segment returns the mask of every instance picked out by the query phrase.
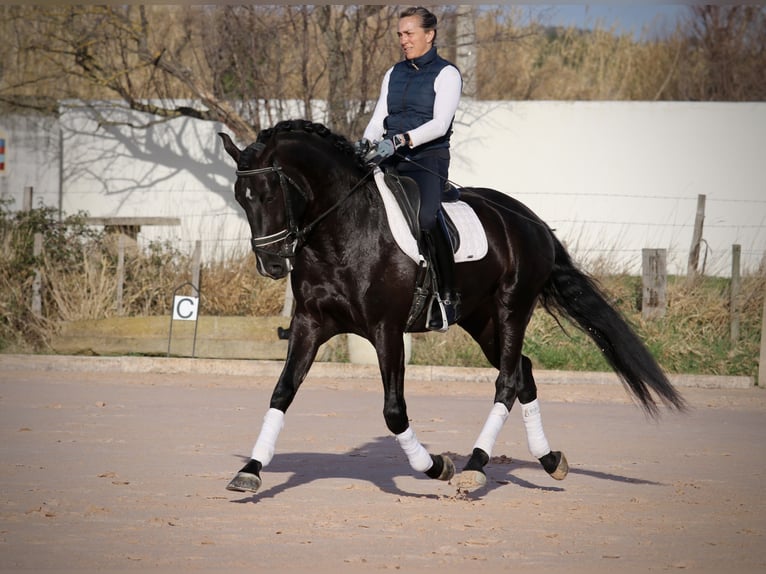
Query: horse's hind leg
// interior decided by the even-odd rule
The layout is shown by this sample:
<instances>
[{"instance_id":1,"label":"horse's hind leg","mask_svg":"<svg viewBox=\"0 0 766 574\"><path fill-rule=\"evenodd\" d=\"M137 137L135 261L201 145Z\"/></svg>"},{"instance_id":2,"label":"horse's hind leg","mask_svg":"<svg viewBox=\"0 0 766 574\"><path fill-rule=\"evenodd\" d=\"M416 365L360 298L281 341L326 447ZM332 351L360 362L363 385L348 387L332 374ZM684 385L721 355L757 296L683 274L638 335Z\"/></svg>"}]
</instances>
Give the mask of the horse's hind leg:
<instances>
[{"instance_id":1,"label":"horse's hind leg","mask_svg":"<svg viewBox=\"0 0 766 574\"><path fill-rule=\"evenodd\" d=\"M522 388L518 395L522 416L527 438L529 452L538 460L549 475L557 480L562 480L567 476L569 468L567 461L562 452L551 450L543 429L539 402L537 398L537 390L532 371L532 364L529 358L522 356L521 364Z\"/></svg>"},{"instance_id":2,"label":"horse's hind leg","mask_svg":"<svg viewBox=\"0 0 766 574\"><path fill-rule=\"evenodd\" d=\"M537 458L547 472L556 480L563 480L568 472L568 465L565 456L560 452L551 450L543 430L536 387L532 373L531 361L523 355L516 370L509 378L499 374L496 383L496 392L494 405L476 442L473 451L458 480L458 489L467 491L474 490L487 484L484 468L488 463L498 436L516 399L519 398L530 453Z\"/></svg>"},{"instance_id":3,"label":"horse's hind leg","mask_svg":"<svg viewBox=\"0 0 766 574\"><path fill-rule=\"evenodd\" d=\"M495 383L496 387L495 401L488 417L476 441L471 455L459 476L457 483L458 490L465 491L471 491L484 486L487 480L484 468L489 462L497 438L508 417L511 408L516 399L516 390L520 381L519 368L509 377L499 373Z\"/></svg>"}]
</instances>

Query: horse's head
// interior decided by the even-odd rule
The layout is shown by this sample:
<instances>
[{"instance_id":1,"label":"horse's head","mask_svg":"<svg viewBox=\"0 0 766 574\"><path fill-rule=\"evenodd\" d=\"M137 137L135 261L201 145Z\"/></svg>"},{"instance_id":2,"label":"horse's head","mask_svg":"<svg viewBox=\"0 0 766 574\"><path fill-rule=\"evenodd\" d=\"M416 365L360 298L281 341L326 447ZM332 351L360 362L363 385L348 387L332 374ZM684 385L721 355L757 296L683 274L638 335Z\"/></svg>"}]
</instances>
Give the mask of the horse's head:
<instances>
[{"instance_id":1,"label":"horse's head","mask_svg":"<svg viewBox=\"0 0 766 574\"><path fill-rule=\"evenodd\" d=\"M305 208L306 200L305 194L266 150L266 146L260 139L243 150L238 149L227 134L220 133L225 149L237 164L235 191L235 198L246 213L252 236L251 244L256 257L258 270L262 275L276 279L286 276L292 268L291 260L295 254L299 239L299 220Z\"/></svg>"},{"instance_id":2,"label":"horse's head","mask_svg":"<svg viewBox=\"0 0 766 574\"><path fill-rule=\"evenodd\" d=\"M241 151L227 134L219 133L225 149L237 164L235 191L236 200L245 211L252 233L251 244L256 256L258 270L262 275L276 279L286 276L291 271L293 259L313 227L325 214L306 225L303 219L312 200L319 194L323 200L331 199L338 182L328 175L340 156L347 158L343 165L357 167L352 147L344 138L334 135L323 125L300 121L278 123L274 128L261 131L256 142Z\"/></svg>"}]
</instances>

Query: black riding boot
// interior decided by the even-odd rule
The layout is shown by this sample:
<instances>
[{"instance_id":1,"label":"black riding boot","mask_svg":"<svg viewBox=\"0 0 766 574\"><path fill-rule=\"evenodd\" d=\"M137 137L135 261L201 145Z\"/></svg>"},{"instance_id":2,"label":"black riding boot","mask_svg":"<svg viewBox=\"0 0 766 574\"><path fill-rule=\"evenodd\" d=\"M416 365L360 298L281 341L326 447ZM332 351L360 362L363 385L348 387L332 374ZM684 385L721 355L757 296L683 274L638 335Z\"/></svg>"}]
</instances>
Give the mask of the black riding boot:
<instances>
[{"instance_id":1,"label":"black riding boot","mask_svg":"<svg viewBox=\"0 0 766 574\"><path fill-rule=\"evenodd\" d=\"M458 317L458 298L455 289L455 269L454 254L451 243L440 229L422 231L424 245L426 249L429 262L435 267L438 287L438 297L434 297L428 312L427 325L429 330L445 332L449 325L457 321Z\"/></svg>"}]
</instances>

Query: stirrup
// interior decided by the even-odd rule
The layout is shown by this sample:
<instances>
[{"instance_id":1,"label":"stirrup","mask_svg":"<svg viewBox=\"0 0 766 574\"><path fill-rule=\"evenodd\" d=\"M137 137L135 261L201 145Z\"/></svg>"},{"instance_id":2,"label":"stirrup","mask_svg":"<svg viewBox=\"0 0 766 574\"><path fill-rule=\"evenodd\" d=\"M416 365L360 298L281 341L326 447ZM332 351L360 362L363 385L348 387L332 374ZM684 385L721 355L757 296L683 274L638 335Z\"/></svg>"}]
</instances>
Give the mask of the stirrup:
<instances>
[{"instance_id":1,"label":"stirrup","mask_svg":"<svg viewBox=\"0 0 766 574\"><path fill-rule=\"evenodd\" d=\"M445 304L438 295L434 295L428 307L428 311L426 321L426 325L429 330L440 332L447 332L449 325L447 311Z\"/></svg>"}]
</instances>

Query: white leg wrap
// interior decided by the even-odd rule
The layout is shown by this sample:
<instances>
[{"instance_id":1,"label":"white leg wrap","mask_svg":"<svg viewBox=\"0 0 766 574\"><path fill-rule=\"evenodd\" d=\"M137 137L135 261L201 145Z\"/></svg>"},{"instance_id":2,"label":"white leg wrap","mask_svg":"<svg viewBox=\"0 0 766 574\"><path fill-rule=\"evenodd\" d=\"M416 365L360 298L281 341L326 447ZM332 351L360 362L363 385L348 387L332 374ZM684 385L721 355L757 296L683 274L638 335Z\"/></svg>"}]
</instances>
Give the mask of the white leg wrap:
<instances>
[{"instance_id":1,"label":"white leg wrap","mask_svg":"<svg viewBox=\"0 0 766 574\"><path fill-rule=\"evenodd\" d=\"M251 458L261 462L262 466L267 466L273 457L278 436L284 425L284 412L274 408L270 408L264 417L263 424L258 438L253 449Z\"/></svg>"},{"instance_id":2,"label":"white leg wrap","mask_svg":"<svg viewBox=\"0 0 766 574\"><path fill-rule=\"evenodd\" d=\"M491 457L493 448L499 434L508 416L509 412L503 403L495 403L473 448L479 448L484 451L487 455Z\"/></svg>"},{"instance_id":3,"label":"white leg wrap","mask_svg":"<svg viewBox=\"0 0 766 574\"><path fill-rule=\"evenodd\" d=\"M410 428L395 436L397 440L407 456L411 466L415 471L424 472L430 469L433 463L430 455L417 438L413 430Z\"/></svg>"},{"instance_id":4,"label":"white leg wrap","mask_svg":"<svg viewBox=\"0 0 766 574\"><path fill-rule=\"evenodd\" d=\"M534 457L538 459L547 454L551 451L549 444L543 430L539 401L536 399L529 403L521 405L522 409L522 417L526 431L529 451Z\"/></svg>"}]
</instances>

